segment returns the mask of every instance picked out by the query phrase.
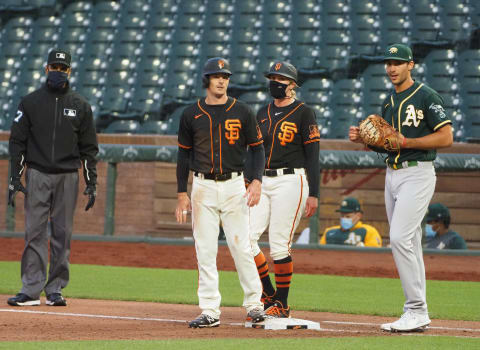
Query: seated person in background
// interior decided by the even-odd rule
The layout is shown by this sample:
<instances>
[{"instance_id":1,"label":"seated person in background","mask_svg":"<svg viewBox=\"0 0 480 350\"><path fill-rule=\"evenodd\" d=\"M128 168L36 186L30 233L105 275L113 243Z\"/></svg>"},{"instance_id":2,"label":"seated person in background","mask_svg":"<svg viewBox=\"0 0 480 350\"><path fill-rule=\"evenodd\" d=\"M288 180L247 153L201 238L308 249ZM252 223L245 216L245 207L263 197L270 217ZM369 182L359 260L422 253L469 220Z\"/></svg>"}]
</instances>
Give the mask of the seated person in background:
<instances>
[{"instance_id":1,"label":"seated person in background","mask_svg":"<svg viewBox=\"0 0 480 350\"><path fill-rule=\"evenodd\" d=\"M357 199L352 197L348 197L342 200L340 208L335 211L340 212L340 225L330 227L326 229L320 241L320 244L336 244L357 246L378 247L382 247L382 240L380 235L376 229L372 226L362 223L361 220L363 213Z\"/></svg>"},{"instance_id":2,"label":"seated person in background","mask_svg":"<svg viewBox=\"0 0 480 350\"><path fill-rule=\"evenodd\" d=\"M424 244L424 248L437 249L467 249L465 240L457 233L448 229L451 220L449 209L441 203L435 203L429 205L426 217L425 233L426 241Z\"/></svg>"}]
</instances>

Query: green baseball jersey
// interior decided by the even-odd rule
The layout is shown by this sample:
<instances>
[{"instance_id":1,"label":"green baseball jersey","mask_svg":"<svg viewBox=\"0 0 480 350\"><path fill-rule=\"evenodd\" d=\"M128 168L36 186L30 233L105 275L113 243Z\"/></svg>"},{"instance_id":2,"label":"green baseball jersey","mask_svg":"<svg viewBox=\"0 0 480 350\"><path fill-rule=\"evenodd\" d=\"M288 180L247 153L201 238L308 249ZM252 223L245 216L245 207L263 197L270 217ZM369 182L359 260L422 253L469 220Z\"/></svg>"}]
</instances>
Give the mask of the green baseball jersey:
<instances>
[{"instance_id":1,"label":"green baseball jersey","mask_svg":"<svg viewBox=\"0 0 480 350\"><path fill-rule=\"evenodd\" d=\"M382 106L382 117L398 131L408 138L419 138L431 134L451 122L443 107L443 100L437 92L424 84L415 81L411 87L404 91L397 93L395 91L384 100ZM436 150L402 149L397 152L387 152L388 156L386 162L391 165L413 160L420 161L433 161L436 157Z\"/></svg>"},{"instance_id":2,"label":"green baseball jersey","mask_svg":"<svg viewBox=\"0 0 480 350\"><path fill-rule=\"evenodd\" d=\"M449 231L442 235L437 234L432 238L425 243L425 248L436 249L468 249L465 240L457 233L453 231Z\"/></svg>"},{"instance_id":3,"label":"green baseball jersey","mask_svg":"<svg viewBox=\"0 0 480 350\"><path fill-rule=\"evenodd\" d=\"M320 244L329 244L350 245L357 246L382 247L382 240L380 235L376 229L373 226L365 224L364 225L360 220L355 226L348 230L344 230L339 226L330 227L326 229L320 241Z\"/></svg>"}]
</instances>

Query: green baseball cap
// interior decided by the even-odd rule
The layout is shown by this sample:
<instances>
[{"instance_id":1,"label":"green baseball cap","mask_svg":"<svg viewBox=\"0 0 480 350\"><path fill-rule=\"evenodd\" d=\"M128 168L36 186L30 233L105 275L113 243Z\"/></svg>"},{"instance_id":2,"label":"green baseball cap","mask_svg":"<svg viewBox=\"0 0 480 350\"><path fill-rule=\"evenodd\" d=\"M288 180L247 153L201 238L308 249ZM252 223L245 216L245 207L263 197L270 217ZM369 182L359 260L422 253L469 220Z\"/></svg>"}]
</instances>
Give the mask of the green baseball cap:
<instances>
[{"instance_id":1,"label":"green baseball cap","mask_svg":"<svg viewBox=\"0 0 480 350\"><path fill-rule=\"evenodd\" d=\"M362 212L361 207L359 202L356 198L352 197L348 197L343 199L340 205L340 207L336 212L348 213L355 212Z\"/></svg>"},{"instance_id":2,"label":"green baseball cap","mask_svg":"<svg viewBox=\"0 0 480 350\"><path fill-rule=\"evenodd\" d=\"M413 61L413 59L412 50L407 45L401 44L393 44L388 47L385 51L384 59L382 60L398 60L408 62Z\"/></svg>"},{"instance_id":3,"label":"green baseball cap","mask_svg":"<svg viewBox=\"0 0 480 350\"><path fill-rule=\"evenodd\" d=\"M429 205L427 213L425 220L426 222L435 221L443 221L448 218L450 218L450 216L449 209L444 205L440 203L435 203Z\"/></svg>"}]
</instances>

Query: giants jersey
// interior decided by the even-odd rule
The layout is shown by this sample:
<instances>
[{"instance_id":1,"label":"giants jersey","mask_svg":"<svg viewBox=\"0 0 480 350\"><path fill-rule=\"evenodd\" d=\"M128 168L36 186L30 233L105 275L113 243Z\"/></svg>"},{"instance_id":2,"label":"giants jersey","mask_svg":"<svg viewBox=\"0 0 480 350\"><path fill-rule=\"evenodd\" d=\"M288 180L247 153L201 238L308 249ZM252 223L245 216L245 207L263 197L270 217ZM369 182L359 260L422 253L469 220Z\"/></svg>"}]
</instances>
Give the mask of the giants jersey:
<instances>
[{"instance_id":1,"label":"giants jersey","mask_svg":"<svg viewBox=\"0 0 480 350\"><path fill-rule=\"evenodd\" d=\"M311 143L320 141L320 134L313 109L307 106L302 102L295 100L293 103L285 107L276 107L273 102L261 108L257 114L257 120L265 142L265 154L266 158L265 169L291 168L305 168L305 162L304 145Z\"/></svg>"},{"instance_id":2,"label":"giants jersey","mask_svg":"<svg viewBox=\"0 0 480 350\"><path fill-rule=\"evenodd\" d=\"M380 235L374 227L363 223L360 221L353 227L346 231L342 230L340 226L334 226L326 229L320 241L320 244L327 244L350 245L357 246L378 247L382 247L382 240Z\"/></svg>"},{"instance_id":3,"label":"giants jersey","mask_svg":"<svg viewBox=\"0 0 480 350\"><path fill-rule=\"evenodd\" d=\"M207 105L203 99L199 99L196 103L188 107L184 111L180 121L178 136L178 146L187 149L193 149L190 165L190 170L206 173L221 174L236 171L243 171L246 155L247 145L253 147L263 144L262 136L252 111L245 103L229 97L225 105Z\"/></svg>"},{"instance_id":4,"label":"giants jersey","mask_svg":"<svg viewBox=\"0 0 480 350\"><path fill-rule=\"evenodd\" d=\"M399 93L394 92L383 101L382 108L382 117L398 131L408 138L419 138L431 134L447 124L451 123L443 107L443 100L436 91L423 84L415 81L412 86L406 90ZM433 161L436 157L436 150L402 149L397 152L388 152L387 163L392 165L411 160L424 161Z\"/></svg>"}]
</instances>

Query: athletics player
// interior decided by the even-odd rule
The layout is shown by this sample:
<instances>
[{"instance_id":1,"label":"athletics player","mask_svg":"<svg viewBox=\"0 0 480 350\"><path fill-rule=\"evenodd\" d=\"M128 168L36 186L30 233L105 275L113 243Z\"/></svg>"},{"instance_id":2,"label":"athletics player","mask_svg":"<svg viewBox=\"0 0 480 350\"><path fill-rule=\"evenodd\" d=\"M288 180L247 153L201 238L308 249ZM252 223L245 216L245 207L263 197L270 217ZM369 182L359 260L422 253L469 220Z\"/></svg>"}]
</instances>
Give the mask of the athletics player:
<instances>
[{"instance_id":1,"label":"athletics player","mask_svg":"<svg viewBox=\"0 0 480 350\"><path fill-rule=\"evenodd\" d=\"M264 312L261 300L261 284L253 258L248 235L248 207L256 205L260 198L262 174L264 167L264 154L263 139L251 109L244 103L226 95L231 73L227 60L218 57L207 60L203 70L203 86L206 90L206 96L185 109L180 122L178 136L178 155L177 166L178 200L176 210L176 218L179 223L186 222L187 211L192 210L192 224L199 272L198 285L199 306L203 312L188 325L194 328L215 327L220 324L220 306L221 298L218 286L218 274L216 262L220 221L222 223L228 245L235 264L244 293L243 306L247 309L247 321L258 322L264 320ZM253 180L249 188L245 190L243 172L247 149L247 144L253 152L252 170ZM190 168L193 172L192 201L187 194L187 182Z\"/></svg>"},{"instance_id":2,"label":"athletics player","mask_svg":"<svg viewBox=\"0 0 480 350\"><path fill-rule=\"evenodd\" d=\"M424 245L425 248L436 249L467 249L465 240L457 233L449 229L450 221L451 219L449 209L444 205L440 203L429 204L426 219L425 217L426 226L425 224L426 242Z\"/></svg>"},{"instance_id":3,"label":"athletics player","mask_svg":"<svg viewBox=\"0 0 480 350\"><path fill-rule=\"evenodd\" d=\"M308 218L316 212L318 205L319 175L319 144L320 136L314 110L295 98L295 89L297 85L297 69L288 62L277 61L273 64L265 75L269 80L270 91L273 101L259 110L257 118L265 143L265 169L262 185L262 193L259 205L250 209L250 237L256 265L262 282L264 307L268 316L284 318L289 317L288 295L293 271L293 264L290 250L293 236L303 214ZM274 263L276 291L269 277L269 269L264 255L258 245L258 240L268 226L270 253Z\"/></svg>"},{"instance_id":4,"label":"athletics player","mask_svg":"<svg viewBox=\"0 0 480 350\"><path fill-rule=\"evenodd\" d=\"M361 247L382 247L382 238L375 227L365 224L361 221L363 214L360 204L356 198L352 197L347 197L341 201L340 208L336 211L340 213L340 225L330 227L326 229L320 241L322 245L328 244L351 245Z\"/></svg>"},{"instance_id":5,"label":"athletics player","mask_svg":"<svg viewBox=\"0 0 480 350\"><path fill-rule=\"evenodd\" d=\"M401 281L406 300L401 318L395 322L382 325L382 330L405 331L422 330L430 323L426 300L425 270L424 266L421 241L422 233L421 224L435 189L436 178L433 161L436 157L436 149L451 146L453 139L451 123L443 107L443 101L436 91L425 85L412 79L411 74L414 64L411 48L402 44L393 44L386 49L384 58L386 72L395 89L382 103L382 117L400 133L402 149L397 152L387 152L381 148L374 150L388 153L385 159L387 166L385 185L385 200L387 215L390 227L390 242L394 259ZM361 143L358 127L351 126L349 132L350 141Z\"/></svg>"}]
</instances>

